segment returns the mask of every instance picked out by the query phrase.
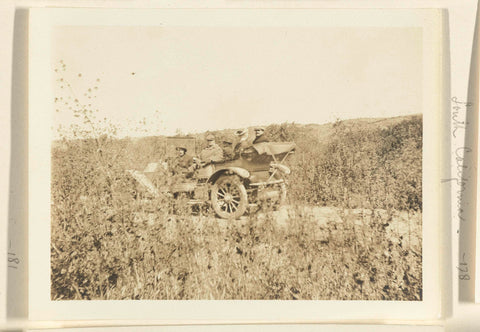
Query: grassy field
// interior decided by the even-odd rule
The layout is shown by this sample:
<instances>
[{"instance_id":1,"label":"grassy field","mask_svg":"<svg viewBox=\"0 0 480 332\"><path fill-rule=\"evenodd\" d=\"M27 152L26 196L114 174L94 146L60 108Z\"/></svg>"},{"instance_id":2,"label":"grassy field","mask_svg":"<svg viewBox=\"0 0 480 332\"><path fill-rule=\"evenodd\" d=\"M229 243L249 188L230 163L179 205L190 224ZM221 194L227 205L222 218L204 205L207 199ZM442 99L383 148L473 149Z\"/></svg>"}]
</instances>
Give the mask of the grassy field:
<instances>
[{"instance_id":1,"label":"grassy field","mask_svg":"<svg viewBox=\"0 0 480 332\"><path fill-rule=\"evenodd\" d=\"M421 115L394 119L340 121L324 126L288 124L268 126L266 132L274 141L294 141L298 147L297 152L289 162L292 172L287 206L278 212L268 211L250 215L236 221L219 220L212 214L192 215L182 202L173 202L167 195L147 200L137 195L135 182L126 175L125 169L142 169L150 161L163 159L163 138L116 139L107 134L95 138L70 140L55 143L52 155L51 291L52 299L256 299L395 300L422 300L422 120ZM158 179L165 186L178 179L167 177ZM215 133L219 138L229 133L223 131ZM172 204L176 204L176 214L172 213Z\"/></svg>"}]
</instances>

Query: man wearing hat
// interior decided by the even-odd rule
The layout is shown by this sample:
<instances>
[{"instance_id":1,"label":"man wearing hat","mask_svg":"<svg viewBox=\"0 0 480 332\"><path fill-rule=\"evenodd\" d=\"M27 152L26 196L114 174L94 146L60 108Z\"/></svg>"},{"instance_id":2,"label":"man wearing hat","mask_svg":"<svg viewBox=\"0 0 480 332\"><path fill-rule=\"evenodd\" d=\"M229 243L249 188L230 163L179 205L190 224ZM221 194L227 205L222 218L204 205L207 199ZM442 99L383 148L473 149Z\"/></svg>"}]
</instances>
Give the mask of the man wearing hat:
<instances>
[{"instance_id":1,"label":"man wearing hat","mask_svg":"<svg viewBox=\"0 0 480 332\"><path fill-rule=\"evenodd\" d=\"M177 155L173 162L172 168L173 168L175 174L182 174L186 176L186 177L190 177L193 173L192 165L194 160L190 157L186 155L187 149L182 146L178 146L180 147L176 147Z\"/></svg>"},{"instance_id":2,"label":"man wearing hat","mask_svg":"<svg viewBox=\"0 0 480 332\"><path fill-rule=\"evenodd\" d=\"M219 146L215 143L215 139L213 135L212 134L208 134L206 138L208 144L206 148L201 151L200 156L201 161L206 164L209 164L213 162L219 162L223 160L223 151L220 146Z\"/></svg>"},{"instance_id":3,"label":"man wearing hat","mask_svg":"<svg viewBox=\"0 0 480 332\"><path fill-rule=\"evenodd\" d=\"M234 159L234 144L233 139L229 138L227 138L223 140L223 144L222 149L223 147L223 153L225 160L230 160Z\"/></svg>"},{"instance_id":4,"label":"man wearing hat","mask_svg":"<svg viewBox=\"0 0 480 332\"><path fill-rule=\"evenodd\" d=\"M256 136L252 144L254 144L268 142L270 141L264 136L265 128L263 127L256 127L255 129L254 127L255 135Z\"/></svg>"}]
</instances>

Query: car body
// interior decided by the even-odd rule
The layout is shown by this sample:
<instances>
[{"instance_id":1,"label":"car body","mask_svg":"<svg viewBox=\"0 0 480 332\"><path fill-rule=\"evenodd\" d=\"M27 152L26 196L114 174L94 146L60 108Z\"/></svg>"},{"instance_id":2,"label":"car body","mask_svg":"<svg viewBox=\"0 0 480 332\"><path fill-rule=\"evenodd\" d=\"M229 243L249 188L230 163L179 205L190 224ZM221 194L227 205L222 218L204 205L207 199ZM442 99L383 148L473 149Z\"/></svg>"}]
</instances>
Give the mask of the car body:
<instances>
[{"instance_id":1,"label":"car body","mask_svg":"<svg viewBox=\"0 0 480 332\"><path fill-rule=\"evenodd\" d=\"M277 208L285 201L287 191L286 186L286 177L291 171L284 163L289 155L295 151L295 144L291 142L263 142L251 146L234 159L204 165L200 164L193 176L173 185L166 190L176 197L180 195L188 198L190 204L196 205L209 204L218 216L225 219L236 219L242 216L249 207L267 206ZM129 172L152 193L157 196L162 190L156 187L140 172Z\"/></svg>"}]
</instances>

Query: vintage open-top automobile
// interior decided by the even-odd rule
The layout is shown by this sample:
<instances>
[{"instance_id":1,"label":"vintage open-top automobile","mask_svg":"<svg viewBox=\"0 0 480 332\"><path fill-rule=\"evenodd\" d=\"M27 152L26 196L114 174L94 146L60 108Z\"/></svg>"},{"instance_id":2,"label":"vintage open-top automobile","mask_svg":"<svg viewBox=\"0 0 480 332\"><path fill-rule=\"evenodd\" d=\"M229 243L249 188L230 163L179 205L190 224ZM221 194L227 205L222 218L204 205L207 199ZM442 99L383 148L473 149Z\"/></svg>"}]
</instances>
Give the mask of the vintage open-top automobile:
<instances>
[{"instance_id":1,"label":"vintage open-top automobile","mask_svg":"<svg viewBox=\"0 0 480 332\"><path fill-rule=\"evenodd\" d=\"M295 144L291 142L265 142L256 144L245 150L235 159L203 165L196 170L191 178L187 178L169 187L167 191L175 197L180 196L187 197L190 204L195 205L209 204L220 218L229 219L236 219L244 215L248 208L255 211L255 208L267 206L275 209L284 202L287 194L286 183L286 176L290 173L290 169L284 164L287 158L295 149ZM146 175L151 171L155 172L155 168L150 164L144 172L134 171L128 172L153 195L158 195L166 188L156 188Z\"/></svg>"}]
</instances>

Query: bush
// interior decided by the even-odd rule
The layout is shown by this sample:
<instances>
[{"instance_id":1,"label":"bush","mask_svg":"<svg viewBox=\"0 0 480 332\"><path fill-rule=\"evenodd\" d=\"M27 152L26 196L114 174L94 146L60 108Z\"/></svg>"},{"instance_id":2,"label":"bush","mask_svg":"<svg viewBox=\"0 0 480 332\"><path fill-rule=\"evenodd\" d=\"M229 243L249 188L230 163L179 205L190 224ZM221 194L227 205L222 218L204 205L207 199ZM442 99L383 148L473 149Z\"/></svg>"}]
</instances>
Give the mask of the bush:
<instances>
[{"instance_id":1,"label":"bush","mask_svg":"<svg viewBox=\"0 0 480 332\"><path fill-rule=\"evenodd\" d=\"M358 128L338 122L333 125L333 133L327 141L318 141L313 135L297 138L296 142L299 147L297 155L291 160L292 173L290 190L294 198L310 204L331 205L351 208L360 207L422 211L422 116L416 116L384 128Z\"/></svg>"}]
</instances>

